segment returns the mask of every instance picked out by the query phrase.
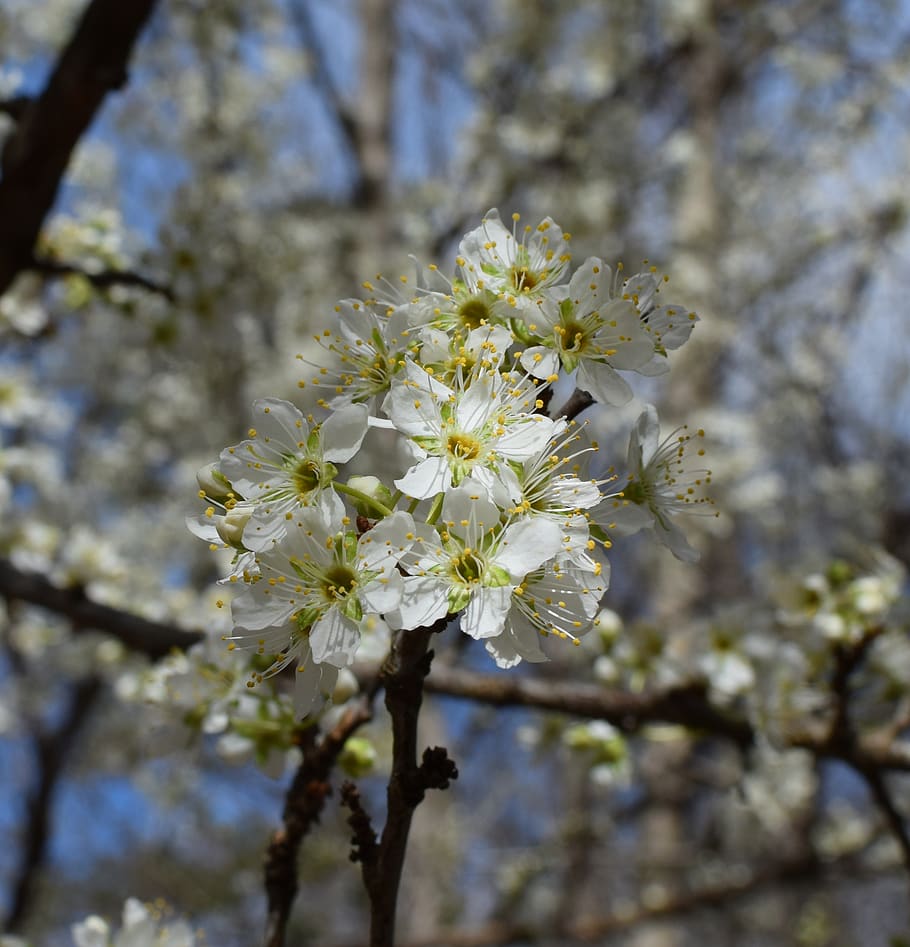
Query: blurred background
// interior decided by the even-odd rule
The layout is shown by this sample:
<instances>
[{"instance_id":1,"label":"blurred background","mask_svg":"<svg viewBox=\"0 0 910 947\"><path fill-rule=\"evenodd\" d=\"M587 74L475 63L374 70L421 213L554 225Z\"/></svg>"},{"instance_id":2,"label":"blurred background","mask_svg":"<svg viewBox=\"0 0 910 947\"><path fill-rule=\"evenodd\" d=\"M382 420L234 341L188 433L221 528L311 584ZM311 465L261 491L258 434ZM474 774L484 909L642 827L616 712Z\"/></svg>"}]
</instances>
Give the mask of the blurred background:
<instances>
[{"instance_id":1,"label":"blurred background","mask_svg":"<svg viewBox=\"0 0 910 947\"><path fill-rule=\"evenodd\" d=\"M511 672L640 692L687 678L720 629L753 641L735 695L715 703L755 723L757 710L735 702L770 686L752 666L776 644L776 622L805 575L824 574L835 558L860 571L910 559L910 355L905 312L910 289L907 171L910 158L910 7L901 0L484 0L221 0L161 0L139 39L124 90L107 100L76 153L40 238L39 253L83 273L24 270L0 300L0 556L119 609L191 628L219 628L215 584L226 564L186 531L185 515L197 512L195 471L245 435L253 398L276 395L306 405L299 354L320 359L312 335L333 326L335 300L359 294L364 279L410 272L409 254L451 272L458 241L491 206L534 223L548 214L571 234L575 262L594 254L633 273L654 264L701 320L666 377L633 379L635 404L586 413L607 463L623 467L628 431L644 400L657 404L666 432L684 421L706 429L717 517L683 524L702 559L695 567L638 538L615 544L607 606L617 615L578 649L551 648L552 664ZM886 947L907 943L907 881L863 781L846 764L764 743L749 747L668 724L634 727L627 743L563 715L435 697L424 708L425 742L448 745L462 778L419 809L403 885L402 944L568 943L585 933L592 942L652 947L710 944ZM210 740L167 732L142 701L120 699L148 660L43 608L0 599L0 911L37 946L70 944L68 924L92 911L116 917L125 897L164 898L222 947L256 943L262 924L261 854L280 814L286 780L222 760ZM362 943L365 908L341 810L334 802L305 844L292 943L327 945ZM39 94L88 0L5 0L0 6L0 100ZM379 759L362 790L381 808L388 730L382 716L368 729ZM892 722L910 676L902 669L894 691L881 690L869 719ZM102 285L91 276L112 269L142 274L150 285ZM463 647L458 660L471 669L495 673L481 647ZM16 110L2 108L0 135L14 135ZM462 648L450 633L437 650Z\"/></svg>"}]
</instances>

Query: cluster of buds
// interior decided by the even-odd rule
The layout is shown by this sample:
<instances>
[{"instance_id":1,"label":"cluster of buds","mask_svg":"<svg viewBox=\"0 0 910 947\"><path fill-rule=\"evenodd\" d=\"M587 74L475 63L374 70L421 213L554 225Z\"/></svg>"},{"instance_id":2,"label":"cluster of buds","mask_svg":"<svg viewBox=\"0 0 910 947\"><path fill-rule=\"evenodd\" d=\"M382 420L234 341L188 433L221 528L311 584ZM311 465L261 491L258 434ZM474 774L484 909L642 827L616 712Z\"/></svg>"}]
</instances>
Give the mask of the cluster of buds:
<instances>
[{"instance_id":1,"label":"cluster of buds","mask_svg":"<svg viewBox=\"0 0 910 947\"><path fill-rule=\"evenodd\" d=\"M459 615L461 631L483 643L500 667L545 660L542 637L576 641L592 626L607 586L609 567L603 553L613 537L648 527L682 559L695 558L675 519L678 514L710 502L703 493L711 474L701 466L701 432L677 431L661 441L655 409L647 405L632 433L626 475L599 479L584 468L598 447L587 440L571 409L548 414L554 384L566 373L595 400L617 406L633 397L622 371L654 375L666 370L668 352L685 342L697 317L684 307L664 302L664 280L650 271L629 277L592 257L572 272L568 236L549 217L535 227L504 226L495 210L461 241L452 278L433 265L422 269L415 281L364 283L368 298L339 301L336 327L316 337L323 357L299 386L317 391L319 419L283 399L256 401L249 435L199 474L200 494L209 507L188 522L192 531L215 546L237 551L226 583L236 585L229 648L256 652L250 687L289 666L296 670L295 711L301 717L320 708L371 629L406 631ZM405 458L386 481L341 473L373 437L397 440L388 456Z\"/></svg>"}]
</instances>

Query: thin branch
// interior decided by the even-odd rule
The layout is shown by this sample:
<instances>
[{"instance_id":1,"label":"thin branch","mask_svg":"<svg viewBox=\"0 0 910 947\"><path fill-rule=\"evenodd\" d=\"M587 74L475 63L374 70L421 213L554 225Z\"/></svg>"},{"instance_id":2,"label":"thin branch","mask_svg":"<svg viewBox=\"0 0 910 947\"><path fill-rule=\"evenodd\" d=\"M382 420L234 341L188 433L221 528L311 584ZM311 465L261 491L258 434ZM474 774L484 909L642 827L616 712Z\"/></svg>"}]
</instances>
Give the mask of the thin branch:
<instances>
[{"instance_id":1,"label":"thin branch","mask_svg":"<svg viewBox=\"0 0 910 947\"><path fill-rule=\"evenodd\" d=\"M769 886L783 882L799 882L823 874L823 866L811 856L783 861L754 872L745 877L695 889L671 897L656 906L640 905L600 917L581 919L567 925L560 933L560 943L601 943L606 937L632 929L645 923L694 912L706 908L721 906L756 893ZM450 930L406 942L401 947L497 947L504 944L532 944L541 942L542 932L537 925L526 923L493 922L473 929ZM355 947L354 943L335 947Z\"/></svg>"},{"instance_id":2,"label":"thin branch","mask_svg":"<svg viewBox=\"0 0 910 947\"><path fill-rule=\"evenodd\" d=\"M556 711L579 717L605 720L627 732L632 732L649 723L675 723L728 738L744 748L753 742L754 734L748 722L720 713L711 705L701 684L690 684L659 691L636 693L607 689L600 685L526 677L516 675L482 674L446 666L436 666L425 684L428 692L470 699L497 706L521 706Z\"/></svg>"},{"instance_id":3,"label":"thin branch","mask_svg":"<svg viewBox=\"0 0 910 947\"><path fill-rule=\"evenodd\" d=\"M881 771L875 768L862 769L858 767L853 767L864 780L878 808L884 817L900 848L903 862L906 870L910 874L910 837L905 819L898 810L893 800Z\"/></svg>"},{"instance_id":4,"label":"thin branch","mask_svg":"<svg viewBox=\"0 0 910 947\"><path fill-rule=\"evenodd\" d=\"M392 722L392 768L387 789L387 809L386 822L378 843L369 844L360 805L352 806L352 818L357 818L355 838L365 886L369 897L371 918L370 947L394 947L398 895L410 828L414 812L429 788L446 788L450 780L457 777L457 771L443 748L426 749L421 764L417 763L418 741L417 727L424 683L433 655L428 646L433 634L444 629L448 621L446 616L432 626L397 633L380 673L380 682L385 689L386 703Z\"/></svg>"},{"instance_id":5,"label":"thin branch","mask_svg":"<svg viewBox=\"0 0 910 947\"><path fill-rule=\"evenodd\" d=\"M15 129L4 144L0 166L0 293L4 294L18 274L29 267L41 228L54 203L73 151L93 121L107 95L126 85L128 64L135 43L153 11L157 0L90 0L39 97L22 105Z\"/></svg>"},{"instance_id":6,"label":"thin branch","mask_svg":"<svg viewBox=\"0 0 910 947\"><path fill-rule=\"evenodd\" d=\"M754 740L754 731L747 721L724 714L711 705L703 686L696 684L643 693L629 693L591 684L508 675L477 673L437 663L426 681L426 692L498 706L519 706L555 711L591 719L604 719L630 733L648 723L673 723L734 741L738 746L749 746ZM76 631L94 630L111 635L129 648L157 660L176 648L185 649L204 638L203 633L182 629L173 624L151 621L113 607L93 602L79 589L61 589L42 575L20 571L7 560L0 558L0 597L30 603L70 618ZM883 732L855 737L850 746L832 745L827 734L801 733L790 738L789 746L806 749L823 758L835 758L862 767L910 773L910 746ZM358 670L359 678L372 680L374 674Z\"/></svg>"},{"instance_id":7,"label":"thin branch","mask_svg":"<svg viewBox=\"0 0 910 947\"><path fill-rule=\"evenodd\" d=\"M26 110L34 100L31 96L14 96L6 99L0 100L0 113L5 114L17 122L21 120Z\"/></svg>"},{"instance_id":8,"label":"thin branch","mask_svg":"<svg viewBox=\"0 0 910 947\"><path fill-rule=\"evenodd\" d=\"M319 37L309 7L309 0L293 0L288 7L290 15L299 37L310 57L312 65L312 78L314 83L324 96L328 108L335 117L353 157L357 159L359 145L357 120L353 110L345 101L329 67L324 44Z\"/></svg>"},{"instance_id":9,"label":"thin branch","mask_svg":"<svg viewBox=\"0 0 910 947\"><path fill-rule=\"evenodd\" d=\"M186 649L203 638L202 633L180 629L173 625L148 620L127 612L91 601L80 588L60 588L41 575L23 572L15 567L7 560L0 558L0 596L13 601L21 601L48 609L71 619L76 631L95 630L112 635L128 647L154 659L163 657L175 648Z\"/></svg>"},{"instance_id":10,"label":"thin branch","mask_svg":"<svg viewBox=\"0 0 910 947\"><path fill-rule=\"evenodd\" d=\"M558 418L563 417L570 421L574 419L583 411L588 407L594 404L595 400L591 394L586 391L576 388L572 395L566 401L555 416Z\"/></svg>"},{"instance_id":11,"label":"thin branch","mask_svg":"<svg viewBox=\"0 0 910 947\"><path fill-rule=\"evenodd\" d=\"M81 680L74 686L69 710L63 723L53 731L39 730L34 738L37 781L27 801L27 815L22 853L13 889L11 904L3 929L13 932L22 929L33 904L40 872L45 862L50 834L51 812L55 793L66 760L101 692L101 681L94 676Z\"/></svg>"},{"instance_id":12,"label":"thin branch","mask_svg":"<svg viewBox=\"0 0 910 947\"><path fill-rule=\"evenodd\" d=\"M332 769L348 738L361 726L372 718L373 692L368 692L355 702L336 725L318 741L315 727L302 732L303 759L288 790L282 819L283 825L272 837L266 853L264 868L267 903L267 917L264 947L283 947L292 906L298 890L297 859L302 840L318 821L331 790L329 779Z\"/></svg>"},{"instance_id":13,"label":"thin branch","mask_svg":"<svg viewBox=\"0 0 910 947\"><path fill-rule=\"evenodd\" d=\"M176 299L173 290L165 285L133 271L127 270L108 269L97 272L91 272L83 269L76 265L42 258L35 258L28 268L46 277L59 277L78 276L83 278L100 290L105 290L115 286L138 288L160 295L172 302Z\"/></svg>"}]
</instances>

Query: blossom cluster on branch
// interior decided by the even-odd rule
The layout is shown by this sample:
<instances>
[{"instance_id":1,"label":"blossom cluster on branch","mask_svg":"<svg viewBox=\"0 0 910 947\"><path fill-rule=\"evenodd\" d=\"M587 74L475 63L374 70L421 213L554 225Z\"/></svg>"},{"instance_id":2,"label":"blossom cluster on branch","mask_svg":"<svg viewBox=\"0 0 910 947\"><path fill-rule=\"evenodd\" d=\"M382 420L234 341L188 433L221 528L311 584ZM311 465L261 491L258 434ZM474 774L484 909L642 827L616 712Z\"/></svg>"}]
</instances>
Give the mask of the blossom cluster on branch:
<instances>
[{"instance_id":1,"label":"blossom cluster on branch","mask_svg":"<svg viewBox=\"0 0 910 947\"><path fill-rule=\"evenodd\" d=\"M319 336L320 362L299 385L318 390L319 419L283 399L257 400L247 439L224 450L197 478L207 509L188 521L191 530L216 548L229 547L236 552L226 583L240 589L231 602L233 625L228 648L254 652L249 687L289 667L296 669L295 710L300 718L322 707L367 634L428 626L447 616L459 616L462 631L483 643L500 668L546 658L539 639L550 636L576 642L591 627L608 584L609 565L603 554L615 538L647 527L681 559L697 558L676 521L677 514L711 504L705 493L711 474L702 464L702 431L677 430L661 441L656 410L647 405L631 434L625 474L594 477L587 466L599 445L588 440L574 416L593 399L617 407L633 398L625 372L655 375L667 370L667 352L685 343L697 318L688 308L664 300L664 281L651 270L628 277L593 257L572 271L568 234L549 218L532 226L505 226L494 209L461 241L451 277L432 264L411 280L366 282L367 297L339 301L336 326ZM386 438L384 452L401 466L387 483L376 477L344 473L368 438ZM549 414L554 385L573 372L576 385L590 396Z\"/></svg>"}]
</instances>

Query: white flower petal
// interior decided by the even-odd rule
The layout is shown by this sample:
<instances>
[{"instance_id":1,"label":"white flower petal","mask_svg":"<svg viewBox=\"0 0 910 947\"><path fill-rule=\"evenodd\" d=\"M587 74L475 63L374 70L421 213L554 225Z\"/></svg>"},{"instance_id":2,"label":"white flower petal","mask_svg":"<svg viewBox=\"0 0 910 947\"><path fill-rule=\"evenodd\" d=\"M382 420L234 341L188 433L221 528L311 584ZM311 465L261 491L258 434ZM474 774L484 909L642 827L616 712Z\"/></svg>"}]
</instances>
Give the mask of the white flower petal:
<instances>
[{"instance_id":1,"label":"white flower petal","mask_svg":"<svg viewBox=\"0 0 910 947\"><path fill-rule=\"evenodd\" d=\"M368 428L369 411L364 404L351 404L340 408L333 412L321 426L320 431L323 447L323 455L326 460L342 463L351 459L359 450Z\"/></svg>"}]
</instances>

